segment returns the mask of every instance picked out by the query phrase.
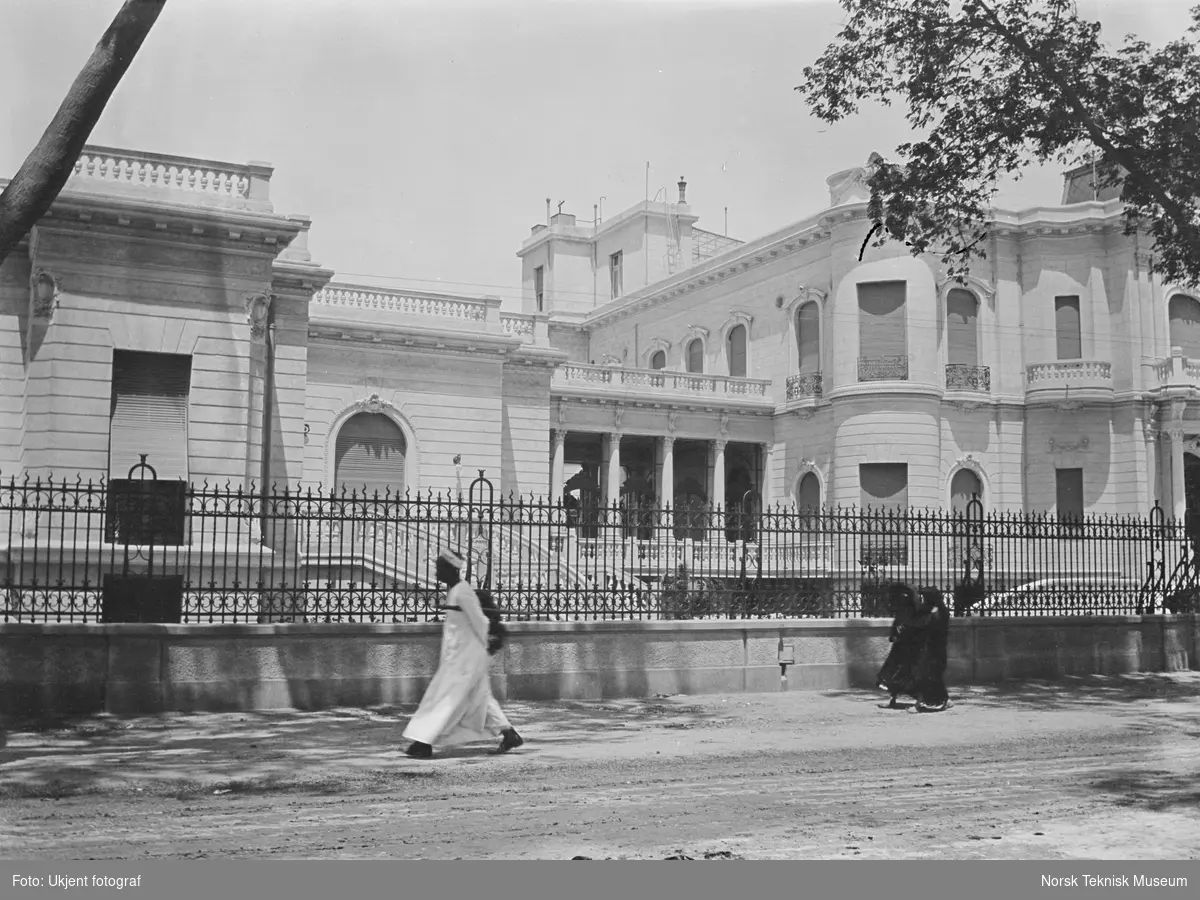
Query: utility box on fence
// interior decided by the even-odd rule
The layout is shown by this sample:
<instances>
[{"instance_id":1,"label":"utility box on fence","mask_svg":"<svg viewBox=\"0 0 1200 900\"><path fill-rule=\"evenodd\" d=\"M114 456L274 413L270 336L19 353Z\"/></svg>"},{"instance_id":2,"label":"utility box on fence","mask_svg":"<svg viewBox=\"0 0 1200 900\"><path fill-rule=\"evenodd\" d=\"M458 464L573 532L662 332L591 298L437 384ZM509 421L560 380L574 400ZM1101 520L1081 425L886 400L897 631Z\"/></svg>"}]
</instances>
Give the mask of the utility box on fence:
<instances>
[{"instance_id":1,"label":"utility box on fence","mask_svg":"<svg viewBox=\"0 0 1200 900\"><path fill-rule=\"evenodd\" d=\"M183 593L183 575L133 575L125 576L109 574L104 577L101 612L101 623L142 623L179 624L182 619Z\"/></svg>"}]
</instances>

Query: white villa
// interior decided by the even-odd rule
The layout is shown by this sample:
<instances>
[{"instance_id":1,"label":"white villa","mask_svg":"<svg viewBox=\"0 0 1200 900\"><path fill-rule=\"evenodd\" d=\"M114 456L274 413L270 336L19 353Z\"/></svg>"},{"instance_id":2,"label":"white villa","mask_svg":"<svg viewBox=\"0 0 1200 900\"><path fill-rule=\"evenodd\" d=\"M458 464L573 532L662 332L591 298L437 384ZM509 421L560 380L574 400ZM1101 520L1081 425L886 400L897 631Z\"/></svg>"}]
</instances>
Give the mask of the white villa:
<instances>
[{"instance_id":1,"label":"white villa","mask_svg":"<svg viewBox=\"0 0 1200 900\"><path fill-rule=\"evenodd\" d=\"M0 270L0 473L123 478L144 452L160 478L432 492L456 489L483 468L502 494L696 508L734 505L953 507L978 494L987 509L1146 514L1157 501L1174 515L1200 499L1200 300L1147 274L1152 247L1122 233L1120 200L1095 196L1085 173L1068 173L1061 205L997 212L986 259L962 285L944 278L937 259L912 258L902 246L863 247L870 228L863 167L829 177L829 206L745 244L701 229L681 179L676 202L644 202L601 222L582 224L561 213L534 227L519 248L524 295L519 308L506 309L499 298L388 290L342 283L314 260L307 245L308 218L276 213L269 198L271 169L89 146L50 212Z\"/></svg>"}]
</instances>

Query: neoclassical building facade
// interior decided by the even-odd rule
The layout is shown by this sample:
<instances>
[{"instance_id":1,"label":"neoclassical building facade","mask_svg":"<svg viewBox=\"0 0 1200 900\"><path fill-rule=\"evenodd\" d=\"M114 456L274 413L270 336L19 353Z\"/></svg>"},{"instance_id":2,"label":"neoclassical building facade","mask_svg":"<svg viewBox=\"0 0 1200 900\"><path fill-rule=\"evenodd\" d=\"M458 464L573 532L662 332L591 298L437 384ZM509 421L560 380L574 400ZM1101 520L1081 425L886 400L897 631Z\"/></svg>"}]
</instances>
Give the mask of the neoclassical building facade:
<instances>
[{"instance_id":1,"label":"neoclassical building facade","mask_svg":"<svg viewBox=\"0 0 1200 900\"><path fill-rule=\"evenodd\" d=\"M914 258L900 245L871 246L864 167L831 176L829 207L748 243L699 229L681 179L677 201L641 203L606 220L581 224L562 212L535 226L519 248L521 300L384 289L341 282L311 257L307 218L275 212L269 196L271 169L89 146L50 212L0 270L0 472L122 478L145 452L161 478L425 494L461 489L482 469L502 493L580 504L595 502L699 508L753 505L952 508L977 495L989 510L1146 514L1157 503L1180 515L1200 488L1200 298L1149 275L1152 246L1123 234L1120 201L1092 192L1083 173L1069 173L1060 205L995 213L986 256L963 282L946 279L936 258Z\"/></svg>"}]
</instances>

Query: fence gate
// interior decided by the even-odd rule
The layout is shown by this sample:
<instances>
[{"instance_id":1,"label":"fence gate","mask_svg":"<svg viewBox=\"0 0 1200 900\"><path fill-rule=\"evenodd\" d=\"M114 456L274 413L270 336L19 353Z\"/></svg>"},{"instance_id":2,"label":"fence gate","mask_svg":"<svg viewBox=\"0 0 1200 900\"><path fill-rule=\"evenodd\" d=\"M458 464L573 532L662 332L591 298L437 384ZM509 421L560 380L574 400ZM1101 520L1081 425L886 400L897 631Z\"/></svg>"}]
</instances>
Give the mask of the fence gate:
<instances>
[{"instance_id":1,"label":"fence gate","mask_svg":"<svg viewBox=\"0 0 1200 900\"><path fill-rule=\"evenodd\" d=\"M186 484L183 480L159 481L155 469L146 462L147 454L140 454L141 462L131 468L126 479L112 479L108 486L105 525L105 542L111 546L111 570L103 573L101 621L105 623L137 622L150 623L180 623L182 618L184 575L177 573L166 573L167 547L179 547L185 543Z\"/></svg>"}]
</instances>

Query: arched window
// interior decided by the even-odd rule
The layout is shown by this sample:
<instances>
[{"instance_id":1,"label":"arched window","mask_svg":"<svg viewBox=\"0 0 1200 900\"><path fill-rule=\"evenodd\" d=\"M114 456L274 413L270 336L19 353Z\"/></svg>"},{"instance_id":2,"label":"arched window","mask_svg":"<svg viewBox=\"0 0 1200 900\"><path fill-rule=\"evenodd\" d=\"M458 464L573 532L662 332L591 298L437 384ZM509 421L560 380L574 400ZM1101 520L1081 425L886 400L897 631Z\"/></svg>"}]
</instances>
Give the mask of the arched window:
<instances>
[{"instance_id":1,"label":"arched window","mask_svg":"<svg viewBox=\"0 0 1200 900\"><path fill-rule=\"evenodd\" d=\"M1171 347L1181 347L1184 356L1190 359L1200 358L1200 301L1190 296L1178 294L1170 299L1168 308L1169 316L1169 335Z\"/></svg>"},{"instance_id":2,"label":"arched window","mask_svg":"<svg viewBox=\"0 0 1200 900\"><path fill-rule=\"evenodd\" d=\"M735 377L745 377L747 373L747 333L744 325L739 324L729 330L726 340L729 375Z\"/></svg>"},{"instance_id":3,"label":"arched window","mask_svg":"<svg viewBox=\"0 0 1200 900\"><path fill-rule=\"evenodd\" d=\"M650 362L650 369L660 370L666 368L666 354L664 350L657 350L651 355Z\"/></svg>"},{"instance_id":4,"label":"arched window","mask_svg":"<svg viewBox=\"0 0 1200 900\"><path fill-rule=\"evenodd\" d=\"M686 354L686 368L689 373L703 373L703 341L699 338L695 338L687 345Z\"/></svg>"},{"instance_id":5,"label":"arched window","mask_svg":"<svg viewBox=\"0 0 1200 900\"><path fill-rule=\"evenodd\" d=\"M813 514L819 512L821 505L821 493L819 480L816 474L810 471L801 478L797 490L796 505L798 511L802 514Z\"/></svg>"},{"instance_id":6,"label":"arched window","mask_svg":"<svg viewBox=\"0 0 1200 900\"><path fill-rule=\"evenodd\" d=\"M951 503L952 513L966 515L970 501L977 496L982 503L982 484L977 474L969 469L959 469L952 478L951 485Z\"/></svg>"},{"instance_id":7,"label":"arched window","mask_svg":"<svg viewBox=\"0 0 1200 900\"><path fill-rule=\"evenodd\" d=\"M946 307L947 323L947 363L953 365L978 366L978 300L972 292L961 289L951 289L948 294Z\"/></svg>"},{"instance_id":8,"label":"arched window","mask_svg":"<svg viewBox=\"0 0 1200 900\"><path fill-rule=\"evenodd\" d=\"M406 444L402 430L389 416L376 413L358 413L345 422L338 433L335 450L335 484L337 490L364 492L369 496L377 492L382 495L389 491L394 495L405 491L405 468Z\"/></svg>"},{"instance_id":9,"label":"arched window","mask_svg":"<svg viewBox=\"0 0 1200 900\"><path fill-rule=\"evenodd\" d=\"M796 314L796 324L799 374L815 374L821 371L820 356L819 309L816 302L809 301L799 308Z\"/></svg>"}]
</instances>

